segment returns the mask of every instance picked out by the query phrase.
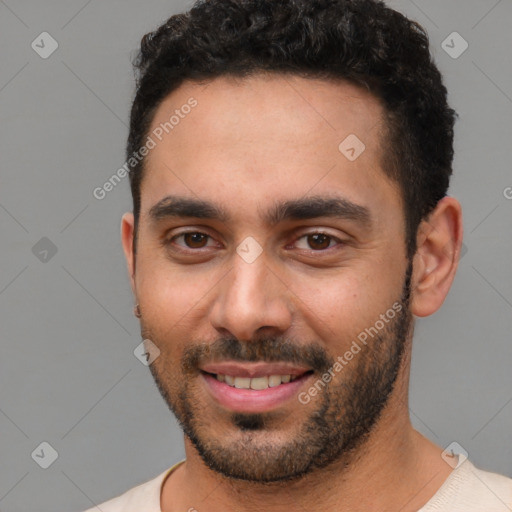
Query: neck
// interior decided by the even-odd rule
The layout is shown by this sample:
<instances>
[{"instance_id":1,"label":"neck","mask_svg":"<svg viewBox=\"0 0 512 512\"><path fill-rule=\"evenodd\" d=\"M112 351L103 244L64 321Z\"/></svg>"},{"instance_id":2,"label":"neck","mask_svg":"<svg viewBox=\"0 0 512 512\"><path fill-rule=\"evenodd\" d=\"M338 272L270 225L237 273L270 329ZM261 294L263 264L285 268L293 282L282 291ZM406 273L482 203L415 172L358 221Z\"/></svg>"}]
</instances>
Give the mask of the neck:
<instances>
[{"instance_id":1,"label":"neck","mask_svg":"<svg viewBox=\"0 0 512 512\"><path fill-rule=\"evenodd\" d=\"M410 423L408 411L408 373L410 349L404 355L403 365L394 390L375 427L362 445L354 452L325 468L315 470L299 479L292 481L263 484L228 479L210 469L206 466L189 440L185 438L186 462L179 467L165 483L162 492L162 512L182 510L218 512L228 510L247 512L266 510L270 512L287 512L291 510L321 510L325 512L366 512L370 510L381 512L414 512L423 506L435 493L446 479L452 468L441 459L442 449L415 431Z\"/></svg>"}]
</instances>

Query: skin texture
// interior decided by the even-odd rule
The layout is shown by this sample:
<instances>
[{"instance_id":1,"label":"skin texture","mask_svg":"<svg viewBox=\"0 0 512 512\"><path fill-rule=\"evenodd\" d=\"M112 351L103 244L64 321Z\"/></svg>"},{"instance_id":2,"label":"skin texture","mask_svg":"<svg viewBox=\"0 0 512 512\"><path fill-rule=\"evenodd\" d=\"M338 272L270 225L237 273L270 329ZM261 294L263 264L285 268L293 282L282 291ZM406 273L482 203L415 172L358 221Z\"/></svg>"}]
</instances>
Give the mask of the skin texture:
<instances>
[{"instance_id":1,"label":"skin texture","mask_svg":"<svg viewBox=\"0 0 512 512\"><path fill-rule=\"evenodd\" d=\"M122 238L135 298L140 305L142 334L161 350L151 369L163 396L185 428L186 461L165 482L161 500L163 512L182 510L235 510L414 511L426 503L452 471L440 456L442 450L411 428L407 407L413 316L429 316L441 306L454 279L462 238L461 205L453 198L445 197L418 230L418 250L413 260L409 302L404 301L407 268L404 215L399 188L380 169L382 108L377 98L354 85L278 75L259 75L244 80L221 77L207 84L185 83L158 107L151 129L157 127L193 96L198 104L150 152L142 185L136 261L133 257L133 214L123 215ZM208 392L197 365L208 357L227 360L236 347L245 360L287 360L290 355L315 371L300 391L306 391L338 356L343 356L360 333L371 326L397 302L405 304L403 310L363 348L333 381L306 406L294 397L273 411L238 418L217 403ZM337 196L368 209L370 223L348 218L321 217L268 223L265 214L278 202L311 197L327 198ZM210 201L228 212L230 219L151 218L150 209L169 195ZM350 134L355 134L367 147L355 161L349 161L337 147ZM263 252L249 264L235 250L249 236L259 243ZM211 238L174 237L186 231L204 233ZM320 357L312 360L306 356L313 347ZM291 347L290 352L278 352L284 342ZM318 231L332 238L311 238Z\"/></svg>"}]
</instances>

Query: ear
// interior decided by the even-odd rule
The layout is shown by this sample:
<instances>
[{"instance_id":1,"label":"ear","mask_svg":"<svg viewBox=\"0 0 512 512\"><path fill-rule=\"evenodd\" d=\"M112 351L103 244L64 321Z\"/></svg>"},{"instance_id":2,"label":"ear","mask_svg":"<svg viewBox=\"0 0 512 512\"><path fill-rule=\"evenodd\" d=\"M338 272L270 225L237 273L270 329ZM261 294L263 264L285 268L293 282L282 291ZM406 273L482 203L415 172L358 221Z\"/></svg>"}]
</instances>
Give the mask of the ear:
<instances>
[{"instance_id":1,"label":"ear","mask_svg":"<svg viewBox=\"0 0 512 512\"><path fill-rule=\"evenodd\" d=\"M132 291L136 295L135 281L134 276L135 270L133 249L134 237L134 218L133 213L129 212L123 215L121 225L121 238L127 264L128 273L130 278Z\"/></svg>"},{"instance_id":2,"label":"ear","mask_svg":"<svg viewBox=\"0 0 512 512\"><path fill-rule=\"evenodd\" d=\"M427 219L420 224L417 236L417 250L413 260L413 268L411 306L411 312L415 315L421 317L431 315L440 308L444 301L452 284L457 269L463 237L462 212L460 203L454 198L447 196L438 202L437 206Z\"/></svg>"}]
</instances>

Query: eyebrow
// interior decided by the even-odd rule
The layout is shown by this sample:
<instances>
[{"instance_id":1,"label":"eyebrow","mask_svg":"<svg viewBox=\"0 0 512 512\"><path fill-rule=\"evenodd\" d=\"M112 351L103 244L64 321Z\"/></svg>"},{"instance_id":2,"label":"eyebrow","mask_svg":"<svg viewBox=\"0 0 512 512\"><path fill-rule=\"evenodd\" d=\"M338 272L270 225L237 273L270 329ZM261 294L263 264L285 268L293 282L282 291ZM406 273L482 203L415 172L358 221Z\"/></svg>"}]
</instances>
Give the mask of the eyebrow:
<instances>
[{"instance_id":1,"label":"eyebrow","mask_svg":"<svg viewBox=\"0 0 512 512\"><path fill-rule=\"evenodd\" d=\"M262 216L264 220L270 227L287 220L302 220L313 219L322 217L343 219L357 222L367 227L371 225L371 217L370 210L366 207L352 202L346 198L336 197L313 196L297 199L289 200L275 204L266 212ZM202 219L218 220L225 223L229 222L232 218L225 209L220 206L205 200L176 196L166 196L152 207L149 211L150 218L156 222L169 218L183 218L188 217Z\"/></svg>"},{"instance_id":2,"label":"eyebrow","mask_svg":"<svg viewBox=\"0 0 512 512\"><path fill-rule=\"evenodd\" d=\"M370 210L366 207L352 202L345 198L337 197L314 196L302 198L295 200L289 200L275 205L265 216L265 220L270 225L275 225L286 220L302 220L313 219L322 217L333 218L355 221L366 226L371 225L371 217Z\"/></svg>"},{"instance_id":3,"label":"eyebrow","mask_svg":"<svg viewBox=\"0 0 512 512\"><path fill-rule=\"evenodd\" d=\"M154 221L158 221L169 218L195 217L193 218L220 220L226 222L230 220L230 217L224 209L208 201L191 198L176 196L166 196L149 210L149 216Z\"/></svg>"}]
</instances>

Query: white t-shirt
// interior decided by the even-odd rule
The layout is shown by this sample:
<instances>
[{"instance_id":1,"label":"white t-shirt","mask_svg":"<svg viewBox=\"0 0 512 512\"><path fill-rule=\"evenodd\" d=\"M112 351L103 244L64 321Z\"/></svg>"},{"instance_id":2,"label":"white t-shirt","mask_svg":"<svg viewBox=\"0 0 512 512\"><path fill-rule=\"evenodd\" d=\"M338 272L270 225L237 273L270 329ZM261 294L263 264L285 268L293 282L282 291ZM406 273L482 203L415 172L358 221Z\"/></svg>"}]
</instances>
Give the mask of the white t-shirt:
<instances>
[{"instance_id":1,"label":"white t-shirt","mask_svg":"<svg viewBox=\"0 0 512 512\"><path fill-rule=\"evenodd\" d=\"M436 493L418 512L512 512L512 479L502 475L481 470L475 467L469 460L466 460L454 469ZM155 478L132 489L118 497L90 509L84 512L161 512L160 503L160 498L162 486L167 476L184 461L181 461Z\"/></svg>"}]
</instances>

